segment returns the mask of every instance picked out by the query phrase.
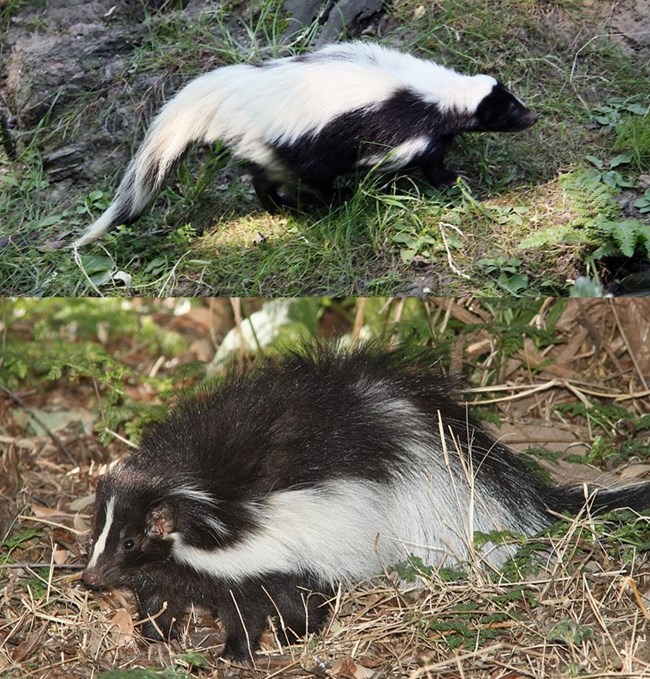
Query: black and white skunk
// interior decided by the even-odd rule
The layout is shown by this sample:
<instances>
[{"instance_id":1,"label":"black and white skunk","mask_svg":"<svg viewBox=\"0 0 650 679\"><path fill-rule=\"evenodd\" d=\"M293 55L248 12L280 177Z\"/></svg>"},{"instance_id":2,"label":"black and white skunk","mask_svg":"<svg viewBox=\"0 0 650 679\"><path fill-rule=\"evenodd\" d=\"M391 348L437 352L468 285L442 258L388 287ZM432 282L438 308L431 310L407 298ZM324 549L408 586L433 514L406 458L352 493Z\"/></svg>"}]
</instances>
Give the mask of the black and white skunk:
<instances>
[{"instance_id":1,"label":"black and white skunk","mask_svg":"<svg viewBox=\"0 0 650 679\"><path fill-rule=\"evenodd\" d=\"M442 66L376 44L353 42L328 46L310 54L273 60L257 65L240 64L218 68L191 81L158 114L122 180L111 205L74 244L76 248L98 238L115 225L133 222L139 217L189 146L195 142L211 143L220 140L252 167L254 188L263 207L271 211L290 202L278 193L280 186L299 187L301 194L331 200L335 178L375 166L384 172L417 167L435 187L454 182L456 175L443 166L444 153L455 135L470 131L518 131L533 125L538 118L496 79L486 75L465 76Z\"/></svg>"},{"instance_id":2,"label":"black and white skunk","mask_svg":"<svg viewBox=\"0 0 650 679\"><path fill-rule=\"evenodd\" d=\"M428 564L451 564L477 556L472 547L474 531L507 530L529 536L555 521L552 512L577 512L585 502L584 490L543 486L513 452L493 440L451 395L453 386L436 367L435 354L401 349L386 351L368 344L351 351L321 344L278 358L267 358L252 368L233 370L218 389L180 404L167 420L150 427L138 452L100 478L96 496L93 543L83 580L91 588L129 587L135 592L142 617L153 616L143 627L144 636L156 639L179 636L190 605L205 607L221 619L227 634L224 656L237 659L250 658L256 650L268 616L279 617L284 630L298 636L321 628L327 616L324 600L344 585L382 574L412 553ZM595 492L589 499L592 512L626 506L638 510L650 507L650 483L617 490ZM503 545L486 550L476 558L498 566L511 554Z\"/></svg>"}]
</instances>

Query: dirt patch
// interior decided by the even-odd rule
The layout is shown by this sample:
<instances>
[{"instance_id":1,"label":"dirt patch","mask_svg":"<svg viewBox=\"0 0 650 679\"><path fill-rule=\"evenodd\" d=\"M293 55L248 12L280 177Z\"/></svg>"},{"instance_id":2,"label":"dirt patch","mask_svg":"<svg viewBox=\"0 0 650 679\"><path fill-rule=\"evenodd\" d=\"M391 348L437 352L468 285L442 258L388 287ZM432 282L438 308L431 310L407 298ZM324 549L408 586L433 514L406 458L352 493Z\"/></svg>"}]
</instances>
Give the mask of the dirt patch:
<instances>
[{"instance_id":1,"label":"dirt patch","mask_svg":"<svg viewBox=\"0 0 650 679\"><path fill-rule=\"evenodd\" d=\"M126 2L116 4L110 0L94 0L81 4L73 0L59 0L49 4L45 9L21 8L13 18L6 36L4 66L0 76L0 91L9 109L8 117L18 133L27 133L27 140L36 127L45 123L44 133L39 139L47 172L52 180L59 181L73 176L91 180L109 173L120 140L126 141L133 129L134 109L125 99L116 95L121 79L125 77L131 55L143 38L142 17L136 15ZM104 125L84 126L86 117L105 120Z\"/></svg>"},{"instance_id":2,"label":"dirt patch","mask_svg":"<svg viewBox=\"0 0 650 679\"><path fill-rule=\"evenodd\" d=\"M612 35L612 39L625 50L631 53L636 53L645 58L650 58L650 0L624 0L626 1L613 3L609 16ZM650 71L650 60L647 65Z\"/></svg>"}]
</instances>

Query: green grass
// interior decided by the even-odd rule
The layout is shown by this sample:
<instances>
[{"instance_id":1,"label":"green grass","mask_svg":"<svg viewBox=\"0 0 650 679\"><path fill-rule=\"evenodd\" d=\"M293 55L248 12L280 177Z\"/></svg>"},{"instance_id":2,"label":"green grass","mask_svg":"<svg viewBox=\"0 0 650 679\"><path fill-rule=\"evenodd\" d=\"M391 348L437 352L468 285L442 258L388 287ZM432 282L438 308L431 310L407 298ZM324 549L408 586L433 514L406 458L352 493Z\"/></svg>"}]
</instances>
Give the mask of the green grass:
<instances>
[{"instance_id":1,"label":"green grass","mask_svg":"<svg viewBox=\"0 0 650 679\"><path fill-rule=\"evenodd\" d=\"M128 57L129 67L115 79L111 105L101 110L92 91L61 99L33 132L21 134L19 161L12 162L0 154L0 238L10 236L12 241L0 247L0 293L7 295L162 295L391 295L413 290L413 281L421 280L421 291L444 295L513 295L566 294L576 276L599 278L603 257L643 250L647 245L630 218L645 226L648 216L636 209L624 215L619 200L650 166L650 98L642 65L606 40L602 20L579 0L541 4L530 0L508 0L496 6L472 0L446 0L418 12L421 2L402 1L392 13L382 39L466 72L488 72L498 76L542 116L533 129L516 135L477 135L461 138L450 154L448 164L466 174L468 181L441 193L415 178L389 182L367 177L352 201L313 214L269 216L259 208L250 184L224 150L192 152L143 219L84 249L77 263L64 247L107 206L122 171L161 101L198 73L222 64L266 58L283 52L281 38L288 20L277 4L264 0L251 16L242 2L229 2L184 24L174 12L148 18L146 36ZM133 110L134 128L115 135L115 167L111 175L89 187L78 182L64 187L50 182L42 166L44 149L71 142L80 128L107 129L120 105ZM593 169L595 158L604 165L597 181L609 187L614 210L604 228L596 203L585 226L585 206L576 203L566 179ZM307 49L313 32L308 31L287 47L292 51ZM612 169L611 164L624 153L629 160Z\"/></svg>"}]
</instances>

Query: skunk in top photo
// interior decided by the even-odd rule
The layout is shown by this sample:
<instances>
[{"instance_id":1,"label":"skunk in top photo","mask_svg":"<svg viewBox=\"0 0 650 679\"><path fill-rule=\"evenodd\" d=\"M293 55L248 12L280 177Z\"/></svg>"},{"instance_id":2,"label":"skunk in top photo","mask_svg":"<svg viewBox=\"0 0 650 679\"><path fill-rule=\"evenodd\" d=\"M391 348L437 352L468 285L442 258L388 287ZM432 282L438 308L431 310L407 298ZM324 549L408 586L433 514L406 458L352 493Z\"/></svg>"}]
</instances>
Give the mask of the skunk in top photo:
<instances>
[{"instance_id":1,"label":"skunk in top photo","mask_svg":"<svg viewBox=\"0 0 650 679\"><path fill-rule=\"evenodd\" d=\"M529 537L554 522L559 512L578 513L586 503L592 513L626 506L638 511L650 507L650 483L609 490L545 486L517 456L489 435L454 396L455 385L438 367L438 354L429 350L385 349L367 344L348 351L334 345L318 344L231 371L217 387L179 403L166 419L147 430L140 449L100 478L96 493L92 547L82 581L93 589L129 588L135 592L142 618L153 617L141 627L145 637L155 639L179 637L190 606L201 606L220 619L226 633L225 657L250 660L257 649L269 616L278 618L288 641L321 628L327 620L327 601L340 587L381 575L412 554L433 567L466 563L499 567L513 552L509 545L487 545L477 552L473 540L474 532L508 531Z\"/></svg>"},{"instance_id":2,"label":"skunk in top photo","mask_svg":"<svg viewBox=\"0 0 650 679\"><path fill-rule=\"evenodd\" d=\"M374 168L385 172L417 168L436 188L453 183L457 176L443 166L445 152L456 134L475 131L520 131L533 125L538 117L496 79L488 75L464 75L429 61L376 44L357 41L330 45L309 54L275 59L257 65L239 64L221 67L194 79L166 104L155 119L117 189L113 202L72 246L77 248L98 238L115 225L133 223L147 207L189 146L196 142L209 143L221 141L236 157L250 164L255 190L263 209L271 211L295 202L277 191L282 187L298 190L302 196L326 202L333 197L335 178Z\"/></svg>"}]
</instances>

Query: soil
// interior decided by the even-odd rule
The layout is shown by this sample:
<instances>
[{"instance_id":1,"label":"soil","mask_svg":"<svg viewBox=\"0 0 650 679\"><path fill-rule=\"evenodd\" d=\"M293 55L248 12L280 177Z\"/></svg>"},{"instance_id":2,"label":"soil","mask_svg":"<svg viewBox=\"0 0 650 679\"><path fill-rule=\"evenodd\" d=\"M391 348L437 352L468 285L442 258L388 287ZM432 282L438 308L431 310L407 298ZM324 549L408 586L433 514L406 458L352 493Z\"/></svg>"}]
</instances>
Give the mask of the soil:
<instances>
[{"instance_id":1,"label":"soil","mask_svg":"<svg viewBox=\"0 0 650 679\"><path fill-rule=\"evenodd\" d=\"M626 2L614 3L609 14L613 39L627 51L640 53L646 56L650 56L650 0L627 0Z\"/></svg>"}]
</instances>

